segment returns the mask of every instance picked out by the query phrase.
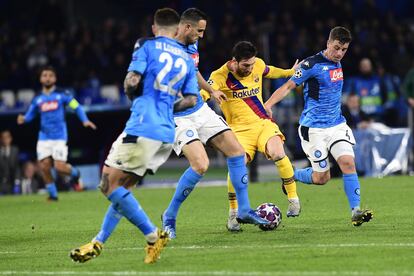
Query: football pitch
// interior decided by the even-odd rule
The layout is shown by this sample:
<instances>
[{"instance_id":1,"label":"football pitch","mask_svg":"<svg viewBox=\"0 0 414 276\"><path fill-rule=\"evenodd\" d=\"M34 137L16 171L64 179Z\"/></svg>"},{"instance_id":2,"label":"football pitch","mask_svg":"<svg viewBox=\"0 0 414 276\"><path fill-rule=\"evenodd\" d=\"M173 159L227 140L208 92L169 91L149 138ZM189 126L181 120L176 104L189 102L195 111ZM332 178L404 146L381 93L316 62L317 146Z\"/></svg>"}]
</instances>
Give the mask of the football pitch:
<instances>
[{"instance_id":1,"label":"football pitch","mask_svg":"<svg viewBox=\"0 0 414 276\"><path fill-rule=\"evenodd\" d=\"M396 176L379 179L361 179L362 206L374 209L374 220L359 227L352 227L347 202L340 179L334 179L324 186L298 185L302 206L302 212L299 218L285 218L287 202L280 188L280 183L255 183L250 185L250 196L252 207L264 202L273 202L281 208L284 216L278 230L265 232L254 226L244 225L242 233L229 233L225 227L227 216L227 187L197 187L182 207L177 223L177 239L170 242L157 263L148 266L143 263L145 241L142 235L124 219L104 246L101 256L84 264L73 263L68 256L70 250L87 242L98 232L109 202L98 191L78 193L61 193L59 203L47 203L44 196L35 195L31 196L0 197L0 275L247 275L414 275L414 177ZM133 191L153 221L160 227L160 215L167 205L175 189L171 188L144 188Z\"/></svg>"}]
</instances>

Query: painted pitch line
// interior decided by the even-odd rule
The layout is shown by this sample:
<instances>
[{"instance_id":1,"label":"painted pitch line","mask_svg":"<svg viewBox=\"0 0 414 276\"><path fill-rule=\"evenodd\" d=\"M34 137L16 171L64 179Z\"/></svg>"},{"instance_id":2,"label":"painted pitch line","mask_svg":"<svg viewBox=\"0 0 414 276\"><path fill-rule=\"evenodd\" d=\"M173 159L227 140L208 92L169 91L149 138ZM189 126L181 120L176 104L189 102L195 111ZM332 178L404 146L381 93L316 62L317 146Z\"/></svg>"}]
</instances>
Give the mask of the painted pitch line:
<instances>
[{"instance_id":1,"label":"painted pitch line","mask_svg":"<svg viewBox=\"0 0 414 276\"><path fill-rule=\"evenodd\" d=\"M389 247L393 248L402 247L414 247L414 243L367 243L363 244L351 243L348 244L344 243L342 244L298 244L264 245L260 245L261 248L272 249L292 249L315 248L349 248L372 247ZM181 250L197 250L220 249L248 249L257 248L257 245L242 245L208 246L191 245L189 246L167 246L168 250L172 249ZM115 248L108 248L105 250L112 251L124 251L143 250L145 247L123 247L119 248L113 247ZM17 254L22 252L6 251L0 251L0 255Z\"/></svg>"},{"instance_id":2,"label":"painted pitch line","mask_svg":"<svg viewBox=\"0 0 414 276\"><path fill-rule=\"evenodd\" d=\"M289 248L330 248L363 247L414 247L414 243L368 243L362 244L352 243L348 244L292 244L270 245L259 245L263 248L268 248L275 249L280 248L284 249ZM195 250L202 249L244 249L257 248L257 245L244 245L206 246L190 245L192 246L168 246L168 249L191 249ZM127 248L112 248L109 250L140 250L144 247L129 247L131 248L125 247Z\"/></svg>"},{"instance_id":3,"label":"painted pitch line","mask_svg":"<svg viewBox=\"0 0 414 276\"><path fill-rule=\"evenodd\" d=\"M0 275L95 275L132 276L145 276L160 275L165 276L186 275L204 275L225 276L229 275L242 276L270 276L287 275L312 276L339 275L362 276L364 275L369 276L377 276L375 275L388 276L406 275L413 276L414 272L408 271L379 271L373 272L369 271L363 272L365 271L252 271L248 272L226 271L158 271L160 272L152 271L145 272L143 271L87 271L81 272L83 271L0 271Z\"/></svg>"}]
</instances>

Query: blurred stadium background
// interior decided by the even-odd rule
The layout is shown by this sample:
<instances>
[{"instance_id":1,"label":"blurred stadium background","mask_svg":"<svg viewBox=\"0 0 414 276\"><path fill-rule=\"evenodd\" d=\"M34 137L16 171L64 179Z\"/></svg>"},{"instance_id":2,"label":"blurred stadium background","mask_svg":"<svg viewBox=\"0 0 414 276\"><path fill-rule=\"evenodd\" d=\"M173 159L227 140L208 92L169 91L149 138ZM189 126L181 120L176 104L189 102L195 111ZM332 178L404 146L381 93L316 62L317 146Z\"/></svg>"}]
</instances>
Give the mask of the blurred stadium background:
<instances>
[{"instance_id":1,"label":"blurred stadium background","mask_svg":"<svg viewBox=\"0 0 414 276\"><path fill-rule=\"evenodd\" d=\"M207 80L210 73L230 58L231 49L236 41L249 40L255 43L259 50L259 55L269 64L284 68L290 68L296 59L302 59L324 49L329 30L336 25L346 26L352 31L354 39L343 61L345 81L344 95L359 93L361 104L366 94L374 93L377 98L375 111L367 109L369 119L392 128L384 132L384 128L374 134L361 130L360 139L370 139L384 135L401 135L390 137L400 145L396 149L404 152L396 160L401 163L385 173L374 169L375 160L365 158L366 148L360 149L360 168L366 168L361 173L378 176L389 173L409 173L412 168L407 159L412 149L408 142L409 126L412 134L412 112L407 98L414 100L413 74L408 73L414 69L414 2L409 0L355 0L351 1L331 0L276 1L263 0L256 4L251 1L196 1L191 0L159 1L96 0L82 1L48 1L0 0L0 130L9 129L13 136L13 144L18 147L20 164L36 160L37 122L20 127L16 126L16 118L19 113L25 112L32 98L39 91L38 70L42 65L52 64L58 70L58 85L71 91L85 108L91 120L97 124L99 130L95 132L83 128L74 114L68 114L67 118L69 133L69 162L81 167L85 176L90 175L91 185L96 185L100 167L112 143L122 130L129 115L129 103L122 90L122 84L136 38L151 36L152 15L157 8L166 6L175 8L179 13L194 5L209 14L206 36L199 42L200 56L200 70ZM305 160L296 131L298 116L303 107L299 90L279 105L274 113L276 120L287 137L286 145L295 161ZM266 82L264 94L265 99L285 80ZM170 168L185 167L186 161L172 156L164 167ZM373 91L356 91L353 83L366 80ZM223 164L223 159L211 149L212 166L220 168ZM372 63L372 71L360 69L360 61L367 57ZM259 175L265 173L266 160L257 160ZM387 162L395 159L394 155L381 160ZM256 170L252 169L253 180L257 180ZM397 127L404 132L392 132ZM218 173L219 178L224 180L225 175ZM379 148L388 148L379 142ZM179 173L171 179L177 180ZM273 165L270 174L274 173Z\"/></svg>"}]
</instances>

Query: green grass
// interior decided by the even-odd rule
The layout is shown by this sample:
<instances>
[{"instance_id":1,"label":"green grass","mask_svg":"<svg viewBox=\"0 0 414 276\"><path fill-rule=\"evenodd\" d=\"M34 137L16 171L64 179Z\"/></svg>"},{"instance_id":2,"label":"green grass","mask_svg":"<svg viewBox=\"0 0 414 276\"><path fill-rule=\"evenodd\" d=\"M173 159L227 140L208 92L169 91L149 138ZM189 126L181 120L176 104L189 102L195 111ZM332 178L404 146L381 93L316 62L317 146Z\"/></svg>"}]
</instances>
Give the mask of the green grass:
<instances>
[{"instance_id":1,"label":"green grass","mask_svg":"<svg viewBox=\"0 0 414 276\"><path fill-rule=\"evenodd\" d=\"M49 203L41 196L0 197L0 275L250 275L414 275L414 226L413 211L414 183L413 178L400 176L380 179L360 179L364 206L375 210L374 220L357 228L350 224L350 214L340 180L333 180L325 186L310 186L298 184L303 210L299 218L283 218L281 226L275 231L264 232L253 226L244 225L242 233L235 234L225 231L227 211L226 187L202 187L195 189L182 208L177 223L178 237L169 244L156 264L146 266L142 261L144 256L143 247L145 243L141 234L124 219L105 245L102 256L85 264L73 264L68 257L70 249L86 243L97 233L108 204L107 200L97 192L73 193L61 193L59 203ZM174 189L144 189L136 189L135 194L155 224L160 225L159 217L173 195ZM250 185L250 196L253 207L263 202L275 202L285 214L287 204L278 183L259 183Z\"/></svg>"}]
</instances>

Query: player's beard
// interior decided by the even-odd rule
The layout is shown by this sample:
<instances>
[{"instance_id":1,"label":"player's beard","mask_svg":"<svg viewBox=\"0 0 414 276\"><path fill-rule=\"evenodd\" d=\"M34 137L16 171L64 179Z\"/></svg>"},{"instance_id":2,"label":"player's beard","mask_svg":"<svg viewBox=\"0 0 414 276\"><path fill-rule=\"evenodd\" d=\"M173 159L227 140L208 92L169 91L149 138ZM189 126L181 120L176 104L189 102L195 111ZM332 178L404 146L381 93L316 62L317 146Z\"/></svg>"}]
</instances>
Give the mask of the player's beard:
<instances>
[{"instance_id":1,"label":"player's beard","mask_svg":"<svg viewBox=\"0 0 414 276\"><path fill-rule=\"evenodd\" d=\"M44 82L43 87L49 90L51 88L56 84L53 83L45 83Z\"/></svg>"},{"instance_id":2,"label":"player's beard","mask_svg":"<svg viewBox=\"0 0 414 276\"><path fill-rule=\"evenodd\" d=\"M237 75L239 75L241 77L247 77L251 72L246 71L242 71L239 69L236 70Z\"/></svg>"}]
</instances>

